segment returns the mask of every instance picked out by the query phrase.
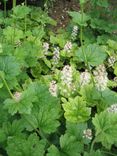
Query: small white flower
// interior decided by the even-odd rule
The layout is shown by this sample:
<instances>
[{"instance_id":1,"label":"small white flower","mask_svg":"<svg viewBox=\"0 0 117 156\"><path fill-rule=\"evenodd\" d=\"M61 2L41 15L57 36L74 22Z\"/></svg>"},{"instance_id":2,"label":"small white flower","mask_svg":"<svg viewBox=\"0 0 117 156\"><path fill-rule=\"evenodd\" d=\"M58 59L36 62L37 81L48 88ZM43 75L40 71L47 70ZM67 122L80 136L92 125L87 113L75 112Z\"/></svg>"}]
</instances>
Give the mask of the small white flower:
<instances>
[{"instance_id":1,"label":"small white flower","mask_svg":"<svg viewBox=\"0 0 117 156\"><path fill-rule=\"evenodd\" d=\"M72 32L71 36L72 40L75 40L77 36L78 32L78 26L74 26Z\"/></svg>"},{"instance_id":2,"label":"small white flower","mask_svg":"<svg viewBox=\"0 0 117 156\"><path fill-rule=\"evenodd\" d=\"M57 86L56 81L53 80L50 82L49 91L51 94L51 95L56 97L57 95Z\"/></svg>"},{"instance_id":3,"label":"small white flower","mask_svg":"<svg viewBox=\"0 0 117 156\"><path fill-rule=\"evenodd\" d=\"M64 66L62 71L61 72L62 76L61 74L61 79L63 83L67 85L69 87L71 87L72 81L72 69L69 65L65 65L67 66Z\"/></svg>"},{"instance_id":4,"label":"small white flower","mask_svg":"<svg viewBox=\"0 0 117 156\"><path fill-rule=\"evenodd\" d=\"M19 102L21 98L22 93L21 92L17 92L17 91L14 93L14 97L17 102Z\"/></svg>"},{"instance_id":5,"label":"small white flower","mask_svg":"<svg viewBox=\"0 0 117 156\"><path fill-rule=\"evenodd\" d=\"M69 41L68 40L64 47L64 51L69 52L71 51L72 47L72 43Z\"/></svg>"},{"instance_id":6,"label":"small white flower","mask_svg":"<svg viewBox=\"0 0 117 156\"><path fill-rule=\"evenodd\" d=\"M57 48L54 48L53 56L52 60L53 58L53 65L59 64L58 63L58 62L60 58L60 51L59 47L55 47Z\"/></svg>"},{"instance_id":7,"label":"small white flower","mask_svg":"<svg viewBox=\"0 0 117 156\"><path fill-rule=\"evenodd\" d=\"M117 104L115 104L111 105L111 106L107 108L107 111L110 113L117 113Z\"/></svg>"},{"instance_id":8,"label":"small white flower","mask_svg":"<svg viewBox=\"0 0 117 156\"><path fill-rule=\"evenodd\" d=\"M84 73L83 71L80 75L80 84L83 86L89 83L91 79L91 75L90 74L86 69Z\"/></svg>"},{"instance_id":9,"label":"small white flower","mask_svg":"<svg viewBox=\"0 0 117 156\"><path fill-rule=\"evenodd\" d=\"M109 66L113 66L114 64L117 60L117 58L114 56L110 56L108 59Z\"/></svg>"},{"instance_id":10,"label":"small white flower","mask_svg":"<svg viewBox=\"0 0 117 156\"><path fill-rule=\"evenodd\" d=\"M43 43L43 47L44 49L43 50L45 55L49 54L48 53L49 48L49 44L46 42Z\"/></svg>"},{"instance_id":11,"label":"small white flower","mask_svg":"<svg viewBox=\"0 0 117 156\"><path fill-rule=\"evenodd\" d=\"M99 65L93 73L94 73L94 76L95 84L98 90L102 91L106 89L108 80L106 69L104 65L102 64L103 65Z\"/></svg>"},{"instance_id":12,"label":"small white flower","mask_svg":"<svg viewBox=\"0 0 117 156\"><path fill-rule=\"evenodd\" d=\"M117 82L117 77L114 77L114 81Z\"/></svg>"},{"instance_id":13,"label":"small white flower","mask_svg":"<svg viewBox=\"0 0 117 156\"><path fill-rule=\"evenodd\" d=\"M87 129L83 131L83 138L86 138L90 140L92 139L92 130L91 129Z\"/></svg>"},{"instance_id":14,"label":"small white flower","mask_svg":"<svg viewBox=\"0 0 117 156\"><path fill-rule=\"evenodd\" d=\"M21 46L22 42L19 40L18 39L15 43L15 47L17 47Z\"/></svg>"}]
</instances>

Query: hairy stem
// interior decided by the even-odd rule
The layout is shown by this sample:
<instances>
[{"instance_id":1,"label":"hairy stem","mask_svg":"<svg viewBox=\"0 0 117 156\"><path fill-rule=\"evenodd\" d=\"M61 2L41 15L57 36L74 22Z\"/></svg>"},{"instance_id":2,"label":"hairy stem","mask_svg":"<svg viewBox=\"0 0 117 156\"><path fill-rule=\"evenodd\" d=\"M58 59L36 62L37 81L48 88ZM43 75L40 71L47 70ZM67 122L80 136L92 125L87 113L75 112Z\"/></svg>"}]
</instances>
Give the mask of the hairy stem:
<instances>
[{"instance_id":1,"label":"hairy stem","mask_svg":"<svg viewBox=\"0 0 117 156\"><path fill-rule=\"evenodd\" d=\"M25 15L24 24L25 32L26 34L27 26L27 16ZM25 0L25 6L27 6L27 0Z\"/></svg>"},{"instance_id":2,"label":"hairy stem","mask_svg":"<svg viewBox=\"0 0 117 156\"><path fill-rule=\"evenodd\" d=\"M88 62L86 54L84 50L83 37L83 27L81 24L80 31L80 40L82 52L84 59L85 65L90 73L91 74L91 78L93 83L94 86L95 84L95 82L91 71L90 66ZM83 5L81 5L81 19L83 22L83 11L84 13Z\"/></svg>"},{"instance_id":3,"label":"hairy stem","mask_svg":"<svg viewBox=\"0 0 117 156\"><path fill-rule=\"evenodd\" d=\"M117 156L116 154L106 151L102 151L101 149L101 152L107 154L111 156Z\"/></svg>"},{"instance_id":4,"label":"hairy stem","mask_svg":"<svg viewBox=\"0 0 117 156\"><path fill-rule=\"evenodd\" d=\"M14 97L11 91L10 90L10 89L6 81L3 76L0 75L1 78L6 88L10 95L13 100L14 98Z\"/></svg>"},{"instance_id":5,"label":"hairy stem","mask_svg":"<svg viewBox=\"0 0 117 156\"><path fill-rule=\"evenodd\" d=\"M95 137L91 144L90 152L93 151L93 148L96 141L96 137Z\"/></svg>"},{"instance_id":6,"label":"hairy stem","mask_svg":"<svg viewBox=\"0 0 117 156\"><path fill-rule=\"evenodd\" d=\"M13 9L16 5L16 0L13 0Z\"/></svg>"},{"instance_id":7,"label":"hairy stem","mask_svg":"<svg viewBox=\"0 0 117 156\"><path fill-rule=\"evenodd\" d=\"M4 0L4 16L6 19L6 0Z\"/></svg>"}]
</instances>

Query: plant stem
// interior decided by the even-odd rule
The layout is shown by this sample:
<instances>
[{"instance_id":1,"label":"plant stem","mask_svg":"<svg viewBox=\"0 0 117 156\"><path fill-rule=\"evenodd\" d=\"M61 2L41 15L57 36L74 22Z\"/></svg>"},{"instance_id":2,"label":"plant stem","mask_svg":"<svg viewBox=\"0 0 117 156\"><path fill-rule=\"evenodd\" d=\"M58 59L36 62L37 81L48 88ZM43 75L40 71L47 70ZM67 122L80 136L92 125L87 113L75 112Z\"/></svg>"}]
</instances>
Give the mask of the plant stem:
<instances>
[{"instance_id":1,"label":"plant stem","mask_svg":"<svg viewBox=\"0 0 117 156\"><path fill-rule=\"evenodd\" d=\"M90 152L93 151L93 148L96 141L96 137L95 137L91 144Z\"/></svg>"},{"instance_id":2,"label":"plant stem","mask_svg":"<svg viewBox=\"0 0 117 156\"><path fill-rule=\"evenodd\" d=\"M24 24L25 32L26 34L27 24L26 21L27 23L27 18L25 14ZM25 6L27 6L27 0L25 0Z\"/></svg>"},{"instance_id":3,"label":"plant stem","mask_svg":"<svg viewBox=\"0 0 117 156\"><path fill-rule=\"evenodd\" d=\"M6 0L4 0L4 16L6 19Z\"/></svg>"},{"instance_id":4,"label":"plant stem","mask_svg":"<svg viewBox=\"0 0 117 156\"><path fill-rule=\"evenodd\" d=\"M93 84L94 86L95 84L95 82L90 68L87 58L86 54L84 50L83 39L83 27L81 24L80 31L80 40L82 52L84 59L85 65L90 73ZM83 23L83 11L84 13L83 5L81 5L81 20Z\"/></svg>"},{"instance_id":5,"label":"plant stem","mask_svg":"<svg viewBox=\"0 0 117 156\"><path fill-rule=\"evenodd\" d=\"M0 75L1 78L6 88L10 95L13 100L14 98L14 97L11 91L10 90L10 89L6 81L3 77L3 76Z\"/></svg>"},{"instance_id":6,"label":"plant stem","mask_svg":"<svg viewBox=\"0 0 117 156\"><path fill-rule=\"evenodd\" d=\"M13 10L16 5L16 0L13 0Z\"/></svg>"},{"instance_id":7,"label":"plant stem","mask_svg":"<svg viewBox=\"0 0 117 156\"><path fill-rule=\"evenodd\" d=\"M106 154L109 154L111 156L117 156L116 154L106 151L102 151L102 150L100 151Z\"/></svg>"}]
</instances>

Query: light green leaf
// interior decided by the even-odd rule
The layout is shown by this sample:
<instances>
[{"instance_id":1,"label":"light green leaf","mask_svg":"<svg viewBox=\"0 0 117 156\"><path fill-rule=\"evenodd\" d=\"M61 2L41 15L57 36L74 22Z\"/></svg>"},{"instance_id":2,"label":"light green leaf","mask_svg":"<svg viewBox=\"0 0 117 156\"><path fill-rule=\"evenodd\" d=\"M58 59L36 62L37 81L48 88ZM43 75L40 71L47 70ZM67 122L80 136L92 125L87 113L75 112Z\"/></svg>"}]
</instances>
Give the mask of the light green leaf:
<instances>
[{"instance_id":1,"label":"light green leaf","mask_svg":"<svg viewBox=\"0 0 117 156\"><path fill-rule=\"evenodd\" d=\"M65 112L64 114L67 121L68 120L70 122L74 123L78 123L86 121L89 119L91 111L90 108L86 107L86 101L83 100L82 97L78 97L78 96L74 98L72 99L73 98L69 98L69 101L65 103L62 104L63 108Z\"/></svg>"},{"instance_id":2,"label":"light green leaf","mask_svg":"<svg viewBox=\"0 0 117 156\"><path fill-rule=\"evenodd\" d=\"M109 47L113 49L113 50L117 50L117 42L113 40L111 40L109 39L107 43L108 43Z\"/></svg>"},{"instance_id":3,"label":"light green leaf","mask_svg":"<svg viewBox=\"0 0 117 156\"><path fill-rule=\"evenodd\" d=\"M88 1L86 0L80 0L80 4L82 5L86 3Z\"/></svg>"},{"instance_id":4,"label":"light green leaf","mask_svg":"<svg viewBox=\"0 0 117 156\"><path fill-rule=\"evenodd\" d=\"M87 26L87 21L90 19L89 16L88 16L84 13L83 12L83 17L81 13L74 11L70 11L72 12L68 12L69 14L72 18L73 22L80 25L81 26Z\"/></svg>"},{"instance_id":5,"label":"light green leaf","mask_svg":"<svg viewBox=\"0 0 117 156\"><path fill-rule=\"evenodd\" d=\"M26 17L26 14L27 16L30 12L32 10L28 7L24 5L19 5L13 8L13 17L21 19Z\"/></svg>"},{"instance_id":6,"label":"light green leaf","mask_svg":"<svg viewBox=\"0 0 117 156\"><path fill-rule=\"evenodd\" d=\"M3 30L3 34L4 36L7 40L8 41L12 42L16 42L23 38L24 36L23 31L19 29L11 27L12 26L9 26Z\"/></svg>"},{"instance_id":7,"label":"light green leaf","mask_svg":"<svg viewBox=\"0 0 117 156\"><path fill-rule=\"evenodd\" d=\"M117 114L110 113L106 111L104 112L99 113L101 114L96 114L94 118L93 119L93 123L95 127L96 132L95 137L96 135L96 142L101 142L103 146L107 148L108 149L110 149L112 145L116 142L117 142L117 124L116 126L117 120Z\"/></svg>"},{"instance_id":8,"label":"light green leaf","mask_svg":"<svg viewBox=\"0 0 117 156\"><path fill-rule=\"evenodd\" d=\"M79 49L76 54L76 55L80 61L85 62L86 60L87 58L87 62L90 64L88 65L97 66L103 63L103 62L106 58L107 55L104 49L98 45L96 44L90 44L87 46L82 47L84 48L85 57L82 51L82 48L79 48ZM86 56L86 59L85 58Z\"/></svg>"}]
</instances>

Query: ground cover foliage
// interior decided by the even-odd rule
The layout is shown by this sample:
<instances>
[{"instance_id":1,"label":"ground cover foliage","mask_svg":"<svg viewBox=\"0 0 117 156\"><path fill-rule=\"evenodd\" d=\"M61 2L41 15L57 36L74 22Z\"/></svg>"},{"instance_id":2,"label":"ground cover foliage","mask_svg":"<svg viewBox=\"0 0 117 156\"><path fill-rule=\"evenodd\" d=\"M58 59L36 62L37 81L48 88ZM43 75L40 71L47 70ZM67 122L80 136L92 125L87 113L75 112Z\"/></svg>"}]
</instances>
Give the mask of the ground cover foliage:
<instances>
[{"instance_id":1,"label":"ground cover foliage","mask_svg":"<svg viewBox=\"0 0 117 156\"><path fill-rule=\"evenodd\" d=\"M47 5L45 11L38 7L28 6L24 3L16 6L14 1L12 10L7 12L6 8L2 11L0 11L0 155L3 156L117 156L117 71L117 40L116 33L117 27L116 22L116 9L111 9L111 3L106 0L80 0L78 2L80 6L80 11L69 11L68 13L71 19L69 25L64 29L60 29L56 33L51 30L56 25L56 21L49 17L47 11Z\"/></svg>"}]
</instances>

